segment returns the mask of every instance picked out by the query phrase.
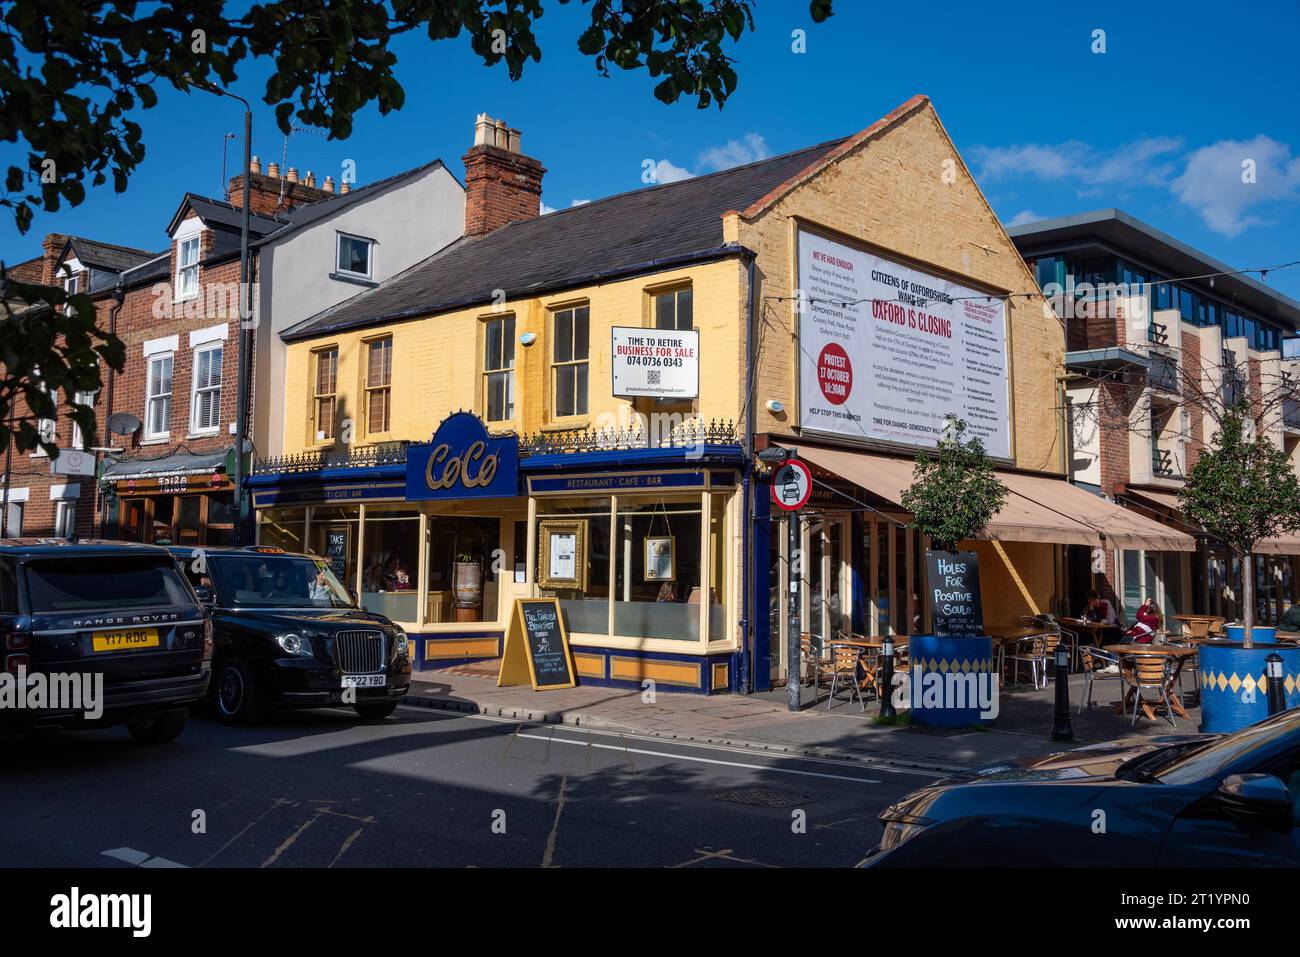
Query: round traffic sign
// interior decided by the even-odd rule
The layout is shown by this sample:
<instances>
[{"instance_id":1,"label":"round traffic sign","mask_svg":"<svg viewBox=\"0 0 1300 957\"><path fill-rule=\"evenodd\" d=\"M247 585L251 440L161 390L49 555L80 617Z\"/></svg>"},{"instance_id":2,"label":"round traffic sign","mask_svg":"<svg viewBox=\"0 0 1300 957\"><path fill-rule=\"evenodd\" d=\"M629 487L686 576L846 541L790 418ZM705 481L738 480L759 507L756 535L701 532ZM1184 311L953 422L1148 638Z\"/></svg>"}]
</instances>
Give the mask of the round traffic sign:
<instances>
[{"instance_id":1,"label":"round traffic sign","mask_svg":"<svg viewBox=\"0 0 1300 957\"><path fill-rule=\"evenodd\" d=\"M771 491L773 501L779 508L789 511L794 511L804 506L812 495L812 478L810 470L802 461L791 459L779 466L773 476Z\"/></svg>"}]
</instances>

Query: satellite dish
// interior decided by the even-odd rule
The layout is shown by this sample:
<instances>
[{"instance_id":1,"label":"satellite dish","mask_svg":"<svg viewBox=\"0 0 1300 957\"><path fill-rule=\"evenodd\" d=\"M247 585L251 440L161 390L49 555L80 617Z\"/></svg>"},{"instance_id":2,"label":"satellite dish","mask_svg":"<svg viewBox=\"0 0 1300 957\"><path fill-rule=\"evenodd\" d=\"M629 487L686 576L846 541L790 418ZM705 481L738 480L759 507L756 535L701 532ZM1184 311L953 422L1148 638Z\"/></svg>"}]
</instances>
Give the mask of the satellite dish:
<instances>
[{"instance_id":1,"label":"satellite dish","mask_svg":"<svg viewBox=\"0 0 1300 957\"><path fill-rule=\"evenodd\" d=\"M110 432L126 436L132 434L141 428L142 422L140 418L128 412L117 412L108 417L107 425Z\"/></svg>"}]
</instances>

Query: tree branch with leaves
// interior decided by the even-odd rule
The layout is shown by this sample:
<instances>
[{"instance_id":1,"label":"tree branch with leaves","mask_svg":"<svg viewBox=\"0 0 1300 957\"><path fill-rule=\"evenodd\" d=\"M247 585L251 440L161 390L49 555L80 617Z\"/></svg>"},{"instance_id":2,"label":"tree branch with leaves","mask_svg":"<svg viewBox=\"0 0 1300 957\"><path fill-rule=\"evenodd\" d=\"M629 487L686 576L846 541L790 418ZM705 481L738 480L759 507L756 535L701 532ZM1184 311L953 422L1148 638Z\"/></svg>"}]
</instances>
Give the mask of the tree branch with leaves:
<instances>
[{"instance_id":1,"label":"tree branch with leaves","mask_svg":"<svg viewBox=\"0 0 1300 957\"><path fill-rule=\"evenodd\" d=\"M913 526L929 537L935 548L944 551L955 551L960 542L973 538L992 520L1005 502L1008 491L998 478L979 436L965 437L969 427L963 419L948 417L944 435L933 455L925 451L918 452L914 466L912 486L902 494L901 504L914 515Z\"/></svg>"}]
</instances>

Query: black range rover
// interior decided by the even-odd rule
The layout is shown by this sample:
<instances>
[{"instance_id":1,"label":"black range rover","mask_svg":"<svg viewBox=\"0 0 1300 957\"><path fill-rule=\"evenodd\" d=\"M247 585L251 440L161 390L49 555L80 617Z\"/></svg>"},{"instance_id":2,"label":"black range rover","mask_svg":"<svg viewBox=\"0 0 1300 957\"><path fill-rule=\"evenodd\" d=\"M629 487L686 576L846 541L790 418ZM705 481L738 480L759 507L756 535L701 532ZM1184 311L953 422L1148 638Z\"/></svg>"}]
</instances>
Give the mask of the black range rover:
<instances>
[{"instance_id":1,"label":"black range rover","mask_svg":"<svg viewBox=\"0 0 1300 957\"><path fill-rule=\"evenodd\" d=\"M267 548L174 548L169 549L208 609L214 630L214 664L210 697L218 719L227 724L252 724L267 705L298 707L351 706L363 720L389 717L409 688L411 669L408 639L404 631L387 617L360 609L321 557Z\"/></svg>"},{"instance_id":2,"label":"black range rover","mask_svg":"<svg viewBox=\"0 0 1300 957\"><path fill-rule=\"evenodd\" d=\"M210 626L194 592L165 549L153 546L102 542L73 543L55 539L0 539L0 708L0 731L24 731L36 728L95 728L125 723L134 739L152 744L172 740L182 732L190 706L204 695L209 684L212 649Z\"/></svg>"}]
</instances>

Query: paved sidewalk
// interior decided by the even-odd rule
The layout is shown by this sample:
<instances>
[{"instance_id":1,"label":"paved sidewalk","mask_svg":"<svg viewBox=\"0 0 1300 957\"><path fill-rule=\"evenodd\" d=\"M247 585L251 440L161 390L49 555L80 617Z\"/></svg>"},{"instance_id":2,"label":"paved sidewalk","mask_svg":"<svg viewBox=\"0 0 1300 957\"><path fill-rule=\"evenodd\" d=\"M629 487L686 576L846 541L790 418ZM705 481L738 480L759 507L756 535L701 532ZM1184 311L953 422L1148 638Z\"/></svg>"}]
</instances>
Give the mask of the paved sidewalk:
<instances>
[{"instance_id":1,"label":"paved sidewalk","mask_svg":"<svg viewBox=\"0 0 1300 957\"><path fill-rule=\"evenodd\" d=\"M1077 741L1064 746L1050 741L1053 709L1053 688L1003 694L1001 715L992 729L938 729L904 726L878 726L871 721L880 706L869 699L865 717L856 704L839 704L827 713L824 703L795 714L786 710L784 694L704 696L659 691L653 702L642 701L642 691L592 686L536 693L529 687L498 688L494 678L478 674L444 670L416 672L407 703L440 709L582 728L759 749L772 752L881 763L941 771L958 771L1024 756L1049 753L1110 739L1172 732L1168 723L1139 720L1136 729L1110 709L1116 693L1112 688L1098 693L1100 704L1080 716L1076 711L1082 684L1076 676L1071 682L1072 720ZM1196 731L1197 712L1191 711L1193 721L1178 721L1179 732Z\"/></svg>"}]
</instances>

